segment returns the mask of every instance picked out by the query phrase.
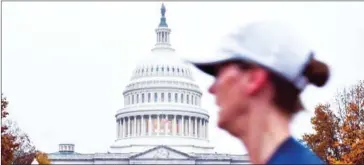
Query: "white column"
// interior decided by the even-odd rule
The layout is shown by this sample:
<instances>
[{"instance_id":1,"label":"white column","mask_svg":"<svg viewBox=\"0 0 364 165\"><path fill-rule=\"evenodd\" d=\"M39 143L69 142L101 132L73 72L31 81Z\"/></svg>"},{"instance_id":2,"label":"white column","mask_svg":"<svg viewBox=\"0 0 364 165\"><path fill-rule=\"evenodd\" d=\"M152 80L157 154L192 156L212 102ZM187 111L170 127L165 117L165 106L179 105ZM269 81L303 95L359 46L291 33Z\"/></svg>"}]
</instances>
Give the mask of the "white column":
<instances>
[{"instance_id":1,"label":"white column","mask_svg":"<svg viewBox=\"0 0 364 165\"><path fill-rule=\"evenodd\" d=\"M198 118L200 119L199 122L199 127L198 131L199 129L198 133L198 137L201 138L202 136L202 132L201 134L202 130L202 118Z\"/></svg>"},{"instance_id":2,"label":"white column","mask_svg":"<svg viewBox=\"0 0 364 165\"><path fill-rule=\"evenodd\" d=\"M157 41L159 44L160 40L160 33L158 31L157 36Z\"/></svg>"},{"instance_id":3,"label":"white column","mask_svg":"<svg viewBox=\"0 0 364 165\"><path fill-rule=\"evenodd\" d=\"M119 122L119 138L123 137L122 136L122 120L120 117Z\"/></svg>"},{"instance_id":4,"label":"white column","mask_svg":"<svg viewBox=\"0 0 364 165\"><path fill-rule=\"evenodd\" d=\"M165 42L165 32L161 32L163 33L162 36L162 42Z\"/></svg>"},{"instance_id":5,"label":"white column","mask_svg":"<svg viewBox=\"0 0 364 165\"><path fill-rule=\"evenodd\" d=\"M139 130L138 126L139 126L137 119L137 117L136 115L134 119L135 121L134 120L135 126L135 136L138 136L138 132Z\"/></svg>"},{"instance_id":6,"label":"white column","mask_svg":"<svg viewBox=\"0 0 364 165\"><path fill-rule=\"evenodd\" d=\"M120 131L119 126L119 120L117 120L116 125L116 132L117 130L116 135L118 140L120 136L119 135L119 129Z\"/></svg>"},{"instance_id":7,"label":"white column","mask_svg":"<svg viewBox=\"0 0 364 165\"><path fill-rule=\"evenodd\" d=\"M127 137L128 133L127 130L128 132L128 126L127 119L128 118L124 117L124 138Z\"/></svg>"},{"instance_id":8,"label":"white column","mask_svg":"<svg viewBox=\"0 0 364 165\"><path fill-rule=\"evenodd\" d=\"M126 130L127 132L127 126L126 119L124 116L123 121L124 121L123 124L123 137L125 138L127 134Z\"/></svg>"},{"instance_id":9,"label":"white column","mask_svg":"<svg viewBox=\"0 0 364 165\"><path fill-rule=\"evenodd\" d=\"M142 131L141 129L141 135L144 136L145 134L145 126L144 119L144 115L142 115L141 122L141 127Z\"/></svg>"},{"instance_id":10,"label":"white column","mask_svg":"<svg viewBox=\"0 0 364 165\"><path fill-rule=\"evenodd\" d=\"M166 36L167 32L164 32L164 42L167 42L167 34Z\"/></svg>"},{"instance_id":11,"label":"white column","mask_svg":"<svg viewBox=\"0 0 364 165\"><path fill-rule=\"evenodd\" d=\"M160 133L160 116L158 113L157 118L157 135L161 134Z\"/></svg>"},{"instance_id":12,"label":"white column","mask_svg":"<svg viewBox=\"0 0 364 165\"><path fill-rule=\"evenodd\" d=\"M124 131L123 133L124 130L123 125L124 125L124 121L123 118L119 119L121 120L120 129L121 134L120 132L120 138L124 137L123 136Z\"/></svg>"},{"instance_id":13,"label":"white column","mask_svg":"<svg viewBox=\"0 0 364 165\"><path fill-rule=\"evenodd\" d=\"M164 126L164 134L167 135L167 127L169 127L168 123L170 122L166 122L168 119L168 115L166 115L168 114L164 115L164 124L163 122Z\"/></svg>"},{"instance_id":14,"label":"white column","mask_svg":"<svg viewBox=\"0 0 364 165\"><path fill-rule=\"evenodd\" d=\"M132 124L134 124L133 128L134 126L133 132L133 136L136 136L136 129L137 131L136 122L136 116L134 116L134 123Z\"/></svg>"},{"instance_id":15,"label":"white column","mask_svg":"<svg viewBox=\"0 0 364 165\"><path fill-rule=\"evenodd\" d=\"M172 130L173 137L174 135L175 137L177 130L177 121L176 117L178 116L174 115L173 116Z\"/></svg>"},{"instance_id":16,"label":"white column","mask_svg":"<svg viewBox=\"0 0 364 165\"><path fill-rule=\"evenodd\" d=\"M197 134L197 130L198 126L197 128L198 124L197 120L198 121L197 117L196 116L194 119L194 128L195 126L194 130L195 132L194 137L198 137Z\"/></svg>"},{"instance_id":17,"label":"white column","mask_svg":"<svg viewBox=\"0 0 364 165\"><path fill-rule=\"evenodd\" d=\"M205 132L206 128L204 127L206 127L206 123L205 119L202 119L202 124L203 122L202 129L202 138L205 138Z\"/></svg>"},{"instance_id":18,"label":"white column","mask_svg":"<svg viewBox=\"0 0 364 165\"><path fill-rule=\"evenodd\" d=\"M170 41L170 35L167 35L168 39L167 40L168 44Z\"/></svg>"},{"instance_id":19,"label":"white column","mask_svg":"<svg viewBox=\"0 0 364 165\"><path fill-rule=\"evenodd\" d=\"M188 136L192 136L192 127L191 120L191 116L188 116L189 121L188 126Z\"/></svg>"},{"instance_id":20,"label":"white column","mask_svg":"<svg viewBox=\"0 0 364 165\"><path fill-rule=\"evenodd\" d=\"M129 128L128 133L129 131L128 136L129 137L131 137L131 132L132 134L131 129L131 123L132 125L131 120L131 116L129 116L128 123Z\"/></svg>"},{"instance_id":21,"label":"white column","mask_svg":"<svg viewBox=\"0 0 364 165\"><path fill-rule=\"evenodd\" d=\"M152 128L153 127L152 124L152 115L149 115L149 121L148 119L149 123L148 132L149 136L151 136Z\"/></svg>"},{"instance_id":22,"label":"white column","mask_svg":"<svg viewBox=\"0 0 364 165\"><path fill-rule=\"evenodd\" d=\"M185 128L184 121L184 117L182 114L181 120L182 124L181 125L181 135L184 136L185 135L184 132L184 126Z\"/></svg>"}]
</instances>

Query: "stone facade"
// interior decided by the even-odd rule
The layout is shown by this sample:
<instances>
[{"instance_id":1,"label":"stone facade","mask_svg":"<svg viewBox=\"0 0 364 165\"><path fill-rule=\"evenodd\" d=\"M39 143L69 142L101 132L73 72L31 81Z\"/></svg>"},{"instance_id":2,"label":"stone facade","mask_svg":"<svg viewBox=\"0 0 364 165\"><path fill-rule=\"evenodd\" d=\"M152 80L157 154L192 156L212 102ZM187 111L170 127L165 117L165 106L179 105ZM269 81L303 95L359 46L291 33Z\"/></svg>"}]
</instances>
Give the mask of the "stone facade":
<instances>
[{"instance_id":1,"label":"stone facade","mask_svg":"<svg viewBox=\"0 0 364 165\"><path fill-rule=\"evenodd\" d=\"M204 153L185 153L174 149L167 146L160 145L140 153L102 153L90 154L68 153L63 153L51 154L51 158L52 164L250 164L247 155L232 155L213 153L208 154Z\"/></svg>"},{"instance_id":2,"label":"stone facade","mask_svg":"<svg viewBox=\"0 0 364 165\"><path fill-rule=\"evenodd\" d=\"M199 87L195 82L189 65L181 61L170 43L170 35L171 31L168 27L165 16L165 8L163 4L161 9L162 17L159 25L156 29L157 42L149 55L139 62L134 71L129 83L123 92L124 98L124 107L116 112L116 141L111 145L108 153L82 154L74 152L74 145L70 144L60 144L60 152L48 154L53 164L249 164L248 155L237 155L219 154L213 151L213 147L209 142L208 134L209 118L208 112L201 107L201 103L202 93Z\"/></svg>"}]
</instances>

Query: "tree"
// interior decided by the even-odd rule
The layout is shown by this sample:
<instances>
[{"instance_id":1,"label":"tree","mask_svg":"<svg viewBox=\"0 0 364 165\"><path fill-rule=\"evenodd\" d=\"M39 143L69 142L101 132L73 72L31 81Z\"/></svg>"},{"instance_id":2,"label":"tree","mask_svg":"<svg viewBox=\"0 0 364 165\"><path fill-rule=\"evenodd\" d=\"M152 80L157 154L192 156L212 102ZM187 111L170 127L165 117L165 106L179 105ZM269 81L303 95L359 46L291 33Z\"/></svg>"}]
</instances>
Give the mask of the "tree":
<instances>
[{"instance_id":1,"label":"tree","mask_svg":"<svg viewBox=\"0 0 364 165\"><path fill-rule=\"evenodd\" d=\"M303 141L322 159L327 163L338 164L364 164L364 81L360 81L349 89L345 89L338 93L334 100L336 101L334 106L327 104L319 104L315 109L315 116L310 120L316 133L308 134L303 135Z\"/></svg>"},{"instance_id":2,"label":"tree","mask_svg":"<svg viewBox=\"0 0 364 165\"><path fill-rule=\"evenodd\" d=\"M2 93L1 106L1 119L2 123L1 130L1 164L6 165L11 164L11 163L14 158L14 152L19 148L19 144L16 141L16 137L10 133L8 131L9 128L5 124L6 117L8 116L8 112L6 110L8 103L8 102L5 97L4 98Z\"/></svg>"},{"instance_id":3,"label":"tree","mask_svg":"<svg viewBox=\"0 0 364 165\"><path fill-rule=\"evenodd\" d=\"M12 164L31 164L36 154L36 149L34 145L31 141L27 134L21 130L18 126L16 122L9 120L8 120L6 124L10 129L9 130L10 134L11 134L16 137L16 141L19 145L19 146L14 152L14 158L12 162Z\"/></svg>"},{"instance_id":4,"label":"tree","mask_svg":"<svg viewBox=\"0 0 364 165\"><path fill-rule=\"evenodd\" d=\"M35 157L40 164L50 164L47 154L37 150L26 133L22 131L14 121L6 119L7 115L10 114L6 111L7 105L8 107L8 102L5 97L2 97L2 108L1 113L2 117L1 138L1 164L7 165L14 164L31 164Z\"/></svg>"}]
</instances>

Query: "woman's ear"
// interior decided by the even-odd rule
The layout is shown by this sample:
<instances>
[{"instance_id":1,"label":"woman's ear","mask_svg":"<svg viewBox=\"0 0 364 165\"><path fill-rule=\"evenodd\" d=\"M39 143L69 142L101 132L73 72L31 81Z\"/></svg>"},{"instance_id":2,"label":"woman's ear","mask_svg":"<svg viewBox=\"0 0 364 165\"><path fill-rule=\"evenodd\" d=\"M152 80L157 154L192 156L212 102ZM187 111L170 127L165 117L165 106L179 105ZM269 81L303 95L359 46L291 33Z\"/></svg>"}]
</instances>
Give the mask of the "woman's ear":
<instances>
[{"instance_id":1,"label":"woman's ear","mask_svg":"<svg viewBox=\"0 0 364 165\"><path fill-rule=\"evenodd\" d=\"M247 70L244 77L246 77L245 79L246 87L245 89L247 94L250 95L254 95L256 94L267 84L268 80L269 77L268 72L261 68L252 68L254 69Z\"/></svg>"}]
</instances>

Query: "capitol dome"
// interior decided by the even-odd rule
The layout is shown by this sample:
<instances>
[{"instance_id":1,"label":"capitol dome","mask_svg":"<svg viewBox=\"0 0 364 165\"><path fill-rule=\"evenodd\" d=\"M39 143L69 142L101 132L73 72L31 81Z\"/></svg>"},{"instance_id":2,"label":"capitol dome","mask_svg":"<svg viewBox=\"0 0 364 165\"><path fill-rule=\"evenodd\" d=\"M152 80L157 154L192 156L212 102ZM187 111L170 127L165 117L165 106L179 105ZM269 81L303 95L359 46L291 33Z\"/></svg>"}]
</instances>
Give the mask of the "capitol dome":
<instances>
[{"instance_id":1,"label":"capitol dome","mask_svg":"<svg viewBox=\"0 0 364 165\"><path fill-rule=\"evenodd\" d=\"M208 135L208 130L209 116L207 111L201 108L201 101L202 93L199 87L194 80L191 68L188 64L182 62L170 44L170 37L171 29L168 27L165 16L165 8L162 4L160 24L155 30L157 36L157 40L155 46L145 58L139 62L134 70L129 82L123 91L124 101L124 107L116 112L116 131L117 137L114 144L110 148L110 152L117 153L135 153L144 151L158 146L163 145L188 153L206 153L213 152L213 147L209 144Z\"/></svg>"}]
</instances>

